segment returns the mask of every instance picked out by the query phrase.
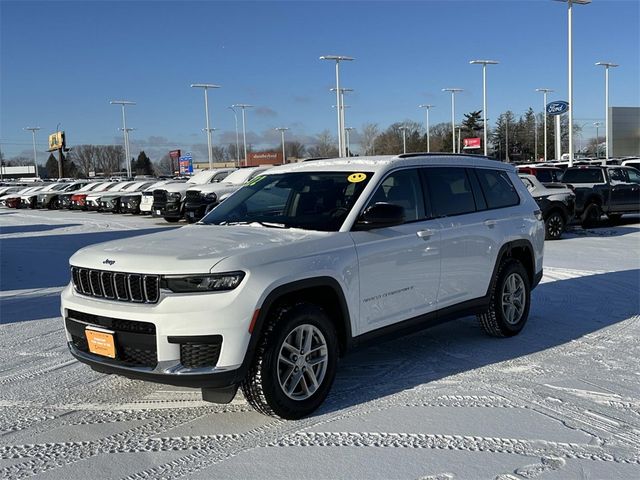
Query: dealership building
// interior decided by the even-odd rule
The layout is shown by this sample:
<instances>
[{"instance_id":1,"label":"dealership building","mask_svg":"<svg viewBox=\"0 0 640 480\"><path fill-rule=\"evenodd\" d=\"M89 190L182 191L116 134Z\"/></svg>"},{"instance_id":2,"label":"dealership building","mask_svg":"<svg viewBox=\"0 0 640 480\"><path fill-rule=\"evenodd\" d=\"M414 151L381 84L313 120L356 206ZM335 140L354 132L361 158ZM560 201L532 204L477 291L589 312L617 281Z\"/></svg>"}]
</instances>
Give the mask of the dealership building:
<instances>
[{"instance_id":1,"label":"dealership building","mask_svg":"<svg viewBox=\"0 0 640 480\"><path fill-rule=\"evenodd\" d=\"M640 156L640 107L609 107L609 114L610 119L609 126L610 155L613 157L636 156Z\"/></svg>"}]
</instances>

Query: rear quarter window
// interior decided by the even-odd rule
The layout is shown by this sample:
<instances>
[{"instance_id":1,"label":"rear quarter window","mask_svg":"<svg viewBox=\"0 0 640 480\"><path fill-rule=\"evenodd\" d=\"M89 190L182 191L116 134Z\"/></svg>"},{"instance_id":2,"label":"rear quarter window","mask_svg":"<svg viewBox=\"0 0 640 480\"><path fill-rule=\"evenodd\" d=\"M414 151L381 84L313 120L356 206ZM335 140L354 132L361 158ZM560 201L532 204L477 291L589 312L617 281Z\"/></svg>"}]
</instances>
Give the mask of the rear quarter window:
<instances>
[{"instance_id":1,"label":"rear quarter window","mask_svg":"<svg viewBox=\"0 0 640 480\"><path fill-rule=\"evenodd\" d=\"M581 169L569 170L565 171L563 178L564 183L578 184L583 183L587 184L600 183L604 183L602 171L601 169L588 169Z\"/></svg>"},{"instance_id":2,"label":"rear quarter window","mask_svg":"<svg viewBox=\"0 0 640 480\"><path fill-rule=\"evenodd\" d=\"M483 191L487 205L489 209L503 208L518 205L520 201L519 196L507 173L501 170L477 169L476 173Z\"/></svg>"}]
</instances>

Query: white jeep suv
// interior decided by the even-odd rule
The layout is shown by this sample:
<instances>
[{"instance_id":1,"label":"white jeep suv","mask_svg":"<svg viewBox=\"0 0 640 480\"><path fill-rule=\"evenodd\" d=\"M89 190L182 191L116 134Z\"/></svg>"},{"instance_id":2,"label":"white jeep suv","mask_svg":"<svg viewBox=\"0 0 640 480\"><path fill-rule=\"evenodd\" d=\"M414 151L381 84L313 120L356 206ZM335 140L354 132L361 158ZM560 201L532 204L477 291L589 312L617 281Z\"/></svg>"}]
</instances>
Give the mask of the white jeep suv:
<instances>
[{"instance_id":1,"label":"white jeep suv","mask_svg":"<svg viewBox=\"0 0 640 480\"><path fill-rule=\"evenodd\" d=\"M69 348L75 357L98 371L169 384L201 388L205 401L230 402L240 385L249 403L260 412L289 419L304 417L324 402L334 379L339 357L354 346L394 333L416 330L455 317L476 314L487 333L497 336L515 336L523 327L529 314L530 292L542 278L544 226L538 207L511 166L472 155L412 154L393 157L371 157L315 161L276 167L258 176L210 212L200 222L179 229L82 248L70 259L72 280L62 293L62 311Z\"/></svg>"}]
</instances>

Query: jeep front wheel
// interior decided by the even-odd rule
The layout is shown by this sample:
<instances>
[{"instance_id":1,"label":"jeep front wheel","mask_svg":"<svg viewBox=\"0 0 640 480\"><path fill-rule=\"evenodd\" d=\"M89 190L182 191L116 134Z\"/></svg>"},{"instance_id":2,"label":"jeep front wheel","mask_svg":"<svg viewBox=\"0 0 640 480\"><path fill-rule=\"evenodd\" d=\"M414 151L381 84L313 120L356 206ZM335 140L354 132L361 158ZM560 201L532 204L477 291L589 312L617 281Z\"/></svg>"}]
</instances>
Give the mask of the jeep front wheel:
<instances>
[{"instance_id":1,"label":"jeep front wheel","mask_svg":"<svg viewBox=\"0 0 640 480\"><path fill-rule=\"evenodd\" d=\"M489 307L486 311L478 315L479 322L487 334L499 337L513 336L519 333L527 322L530 304L530 286L528 274L522 264L513 258L502 263L492 288Z\"/></svg>"},{"instance_id":2,"label":"jeep front wheel","mask_svg":"<svg viewBox=\"0 0 640 480\"><path fill-rule=\"evenodd\" d=\"M277 310L269 320L252 365L242 385L243 393L250 404L261 413L286 419L298 419L307 415L317 409L327 396L333 382L337 368L338 342L336 331L329 317L321 307L311 304L301 303L296 305L283 307Z\"/></svg>"},{"instance_id":3,"label":"jeep front wheel","mask_svg":"<svg viewBox=\"0 0 640 480\"><path fill-rule=\"evenodd\" d=\"M564 217L561 212L557 211L553 211L545 221L545 239L550 240L555 240L560 238L565 228L565 221Z\"/></svg>"}]
</instances>

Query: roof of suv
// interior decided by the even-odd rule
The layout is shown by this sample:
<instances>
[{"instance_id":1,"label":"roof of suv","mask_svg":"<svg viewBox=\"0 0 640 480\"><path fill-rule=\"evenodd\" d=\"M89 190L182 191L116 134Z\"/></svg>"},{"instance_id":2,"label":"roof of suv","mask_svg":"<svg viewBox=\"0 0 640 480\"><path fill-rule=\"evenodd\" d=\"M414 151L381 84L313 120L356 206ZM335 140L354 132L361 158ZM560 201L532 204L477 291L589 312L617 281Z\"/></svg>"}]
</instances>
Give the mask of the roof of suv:
<instances>
[{"instance_id":1,"label":"roof of suv","mask_svg":"<svg viewBox=\"0 0 640 480\"><path fill-rule=\"evenodd\" d=\"M357 171L361 170L374 173L387 170L391 167L402 166L424 166L431 165L497 168L516 172L515 166L477 155L434 154L421 153L419 154L408 154L393 156L389 155L383 156L371 156L329 159L288 164L274 167L268 170L268 174L308 171Z\"/></svg>"}]
</instances>

